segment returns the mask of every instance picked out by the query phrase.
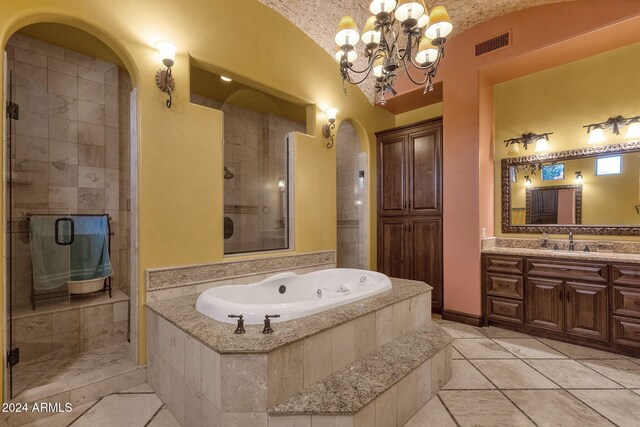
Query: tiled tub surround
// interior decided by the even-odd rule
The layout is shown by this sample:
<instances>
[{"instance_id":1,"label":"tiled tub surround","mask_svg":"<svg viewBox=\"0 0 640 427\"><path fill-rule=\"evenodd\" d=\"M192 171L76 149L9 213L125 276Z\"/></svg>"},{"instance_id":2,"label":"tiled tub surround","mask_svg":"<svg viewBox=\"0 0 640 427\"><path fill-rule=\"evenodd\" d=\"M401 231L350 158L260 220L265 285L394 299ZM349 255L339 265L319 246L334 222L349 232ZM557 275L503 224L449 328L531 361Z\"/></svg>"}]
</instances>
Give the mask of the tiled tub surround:
<instances>
[{"instance_id":1,"label":"tiled tub surround","mask_svg":"<svg viewBox=\"0 0 640 427\"><path fill-rule=\"evenodd\" d=\"M83 305L76 300L70 308L52 310L48 312L35 314L29 311L14 316L14 336L15 346L20 348L20 363L14 367L13 386L15 395L39 381L50 368L54 368L63 357L120 343L126 343L128 338L129 301L127 296L117 290L110 300L105 294L95 298L86 298L91 300Z\"/></svg>"},{"instance_id":2,"label":"tiled tub surround","mask_svg":"<svg viewBox=\"0 0 640 427\"><path fill-rule=\"evenodd\" d=\"M16 305L29 305L31 264L27 221L23 213L59 213L108 214L112 217L111 230L116 234L112 237L111 261L114 272L112 283L113 289L121 288L128 294L129 239L127 201L129 194L129 126L128 103L131 84L128 74L119 70L116 65L16 33L10 38L6 47L14 79L14 101L20 106L20 118L14 126L13 174L12 179L14 228L12 232L14 247L14 267L13 298Z\"/></svg>"},{"instance_id":3,"label":"tiled tub surround","mask_svg":"<svg viewBox=\"0 0 640 427\"><path fill-rule=\"evenodd\" d=\"M391 354L393 349L400 348L402 339L411 341L422 334L437 337L420 363L400 357L394 361L423 372L422 384L429 383L430 395L437 392L431 385L432 369L440 379L435 388L439 388L448 378L446 360L450 360L450 338L431 322L431 288L420 282L392 278L392 290L371 298L308 317L275 324L273 334L263 335L261 326L247 326L245 335L234 335L234 326L215 321L195 311L196 295L146 303L148 382L183 425L238 425L249 426L286 425L297 417L268 417L267 410L320 382L344 377L351 369L357 367L363 372L380 362L379 354ZM408 385L399 378L390 378L387 391L376 398L375 405L366 406L367 414L377 405L400 404L397 396L399 384ZM314 415L322 421L334 422L336 413L322 410ZM414 370L415 375L406 372L410 389L417 388L419 374ZM369 391L364 403L371 403L376 396ZM417 403L409 409L417 411ZM352 413L344 415L352 419Z\"/></svg>"},{"instance_id":4,"label":"tiled tub surround","mask_svg":"<svg viewBox=\"0 0 640 427\"><path fill-rule=\"evenodd\" d=\"M150 269L145 271L146 279L147 301L153 301L200 293L209 288L235 284L246 284L258 282L273 274L289 271L302 274L329 268L335 268L335 251L316 252L290 255L270 256L245 260L227 260L210 264L192 265L164 268Z\"/></svg>"}]
</instances>

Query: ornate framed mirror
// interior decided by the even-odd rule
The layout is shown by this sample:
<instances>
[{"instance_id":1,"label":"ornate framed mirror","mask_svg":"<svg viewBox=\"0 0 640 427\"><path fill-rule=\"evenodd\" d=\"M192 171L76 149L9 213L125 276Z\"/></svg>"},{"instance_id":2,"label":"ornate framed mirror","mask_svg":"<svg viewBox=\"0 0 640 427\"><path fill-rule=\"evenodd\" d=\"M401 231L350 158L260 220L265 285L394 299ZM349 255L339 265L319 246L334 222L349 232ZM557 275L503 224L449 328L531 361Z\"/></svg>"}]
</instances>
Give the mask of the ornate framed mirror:
<instances>
[{"instance_id":1,"label":"ornate framed mirror","mask_svg":"<svg viewBox=\"0 0 640 427\"><path fill-rule=\"evenodd\" d=\"M503 233L564 234L572 231L577 234L598 235L640 235L640 141L570 150L559 152L503 159L501 164L502 216L502 229Z\"/></svg>"}]
</instances>

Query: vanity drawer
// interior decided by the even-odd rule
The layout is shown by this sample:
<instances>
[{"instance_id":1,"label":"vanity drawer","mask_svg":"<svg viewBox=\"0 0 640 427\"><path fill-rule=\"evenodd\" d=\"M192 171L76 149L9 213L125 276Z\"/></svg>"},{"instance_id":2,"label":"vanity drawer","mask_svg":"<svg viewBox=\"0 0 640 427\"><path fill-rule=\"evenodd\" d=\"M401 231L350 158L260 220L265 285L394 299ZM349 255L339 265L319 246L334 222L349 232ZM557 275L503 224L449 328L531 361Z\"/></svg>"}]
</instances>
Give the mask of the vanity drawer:
<instances>
[{"instance_id":1,"label":"vanity drawer","mask_svg":"<svg viewBox=\"0 0 640 427\"><path fill-rule=\"evenodd\" d=\"M487 299L487 314L489 319L498 320L522 324L524 320L523 301L505 299L503 298L488 296Z\"/></svg>"},{"instance_id":2,"label":"vanity drawer","mask_svg":"<svg viewBox=\"0 0 640 427\"><path fill-rule=\"evenodd\" d=\"M517 274L522 274L524 270L523 269L523 258L502 256L488 255L486 258L486 270L489 272L510 273Z\"/></svg>"},{"instance_id":3,"label":"vanity drawer","mask_svg":"<svg viewBox=\"0 0 640 427\"><path fill-rule=\"evenodd\" d=\"M573 280L585 280L604 283L608 281L608 267L606 264L592 263L583 263L559 261L554 260L530 259L527 264L527 269L528 275L547 277L572 279Z\"/></svg>"},{"instance_id":4,"label":"vanity drawer","mask_svg":"<svg viewBox=\"0 0 640 427\"><path fill-rule=\"evenodd\" d=\"M523 280L522 276L516 276L493 274L487 274L487 294L490 295L521 299L523 298Z\"/></svg>"},{"instance_id":5,"label":"vanity drawer","mask_svg":"<svg viewBox=\"0 0 640 427\"><path fill-rule=\"evenodd\" d=\"M634 288L629 288L614 286L613 294L614 296L613 304L614 310L613 309L614 314L626 316L640 317L640 289Z\"/></svg>"},{"instance_id":6,"label":"vanity drawer","mask_svg":"<svg viewBox=\"0 0 640 427\"><path fill-rule=\"evenodd\" d=\"M640 286L640 266L636 265L612 265L612 283L616 285L631 285Z\"/></svg>"},{"instance_id":7,"label":"vanity drawer","mask_svg":"<svg viewBox=\"0 0 640 427\"><path fill-rule=\"evenodd\" d=\"M614 316L614 343L619 345L630 346L640 348L640 320L635 319L631 319Z\"/></svg>"}]
</instances>

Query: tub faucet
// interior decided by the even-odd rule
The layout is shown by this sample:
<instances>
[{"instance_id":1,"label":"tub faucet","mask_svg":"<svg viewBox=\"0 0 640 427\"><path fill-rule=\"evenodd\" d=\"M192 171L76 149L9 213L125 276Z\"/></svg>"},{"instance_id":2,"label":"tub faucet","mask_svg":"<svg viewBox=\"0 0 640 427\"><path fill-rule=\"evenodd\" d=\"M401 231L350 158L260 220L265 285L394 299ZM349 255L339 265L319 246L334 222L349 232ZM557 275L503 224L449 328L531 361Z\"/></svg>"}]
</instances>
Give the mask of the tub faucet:
<instances>
[{"instance_id":1,"label":"tub faucet","mask_svg":"<svg viewBox=\"0 0 640 427\"><path fill-rule=\"evenodd\" d=\"M238 319L237 323L237 327L235 331L235 334L243 334L246 332L244 326L244 324L243 315L237 315L229 314L228 317L231 318L236 318Z\"/></svg>"},{"instance_id":2,"label":"tub faucet","mask_svg":"<svg viewBox=\"0 0 640 427\"><path fill-rule=\"evenodd\" d=\"M569 233L569 245L568 250L570 251L574 251L575 249L573 237L573 233L571 230Z\"/></svg>"},{"instance_id":3,"label":"tub faucet","mask_svg":"<svg viewBox=\"0 0 640 427\"><path fill-rule=\"evenodd\" d=\"M264 334L268 334L273 333L273 330L271 326L271 318L278 318L280 317L279 313L274 315L265 315L264 326L262 333Z\"/></svg>"}]
</instances>

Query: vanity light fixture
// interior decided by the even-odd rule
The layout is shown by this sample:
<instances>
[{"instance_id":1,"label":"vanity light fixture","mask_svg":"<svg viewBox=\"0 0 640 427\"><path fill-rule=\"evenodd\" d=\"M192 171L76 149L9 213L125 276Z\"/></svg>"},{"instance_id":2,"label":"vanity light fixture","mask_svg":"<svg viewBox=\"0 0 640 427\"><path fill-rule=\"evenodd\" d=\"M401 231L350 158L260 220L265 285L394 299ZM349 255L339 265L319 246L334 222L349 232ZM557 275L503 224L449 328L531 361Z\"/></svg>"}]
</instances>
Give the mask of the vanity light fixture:
<instances>
[{"instance_id":1,"label":"vanity light fixture","mask_svg":"<svg viewBox=\"0 0 640 427\"><path fill-rule=\"evenodd\" d=\"M386 105L385 94L389 92L396 94L393 85L397 75L397 69L403 66L408 77L415 85L424 86L424 93L432 90L432 83L444 54L444 46L447 36L454 30L445 6L435 6L429 14L423 0L372 0L369 9L372 14L366 21L362 37L358 32L354 19L350 16L344 16L340 21L335 41L339 49L335 56L340 63L340 72L344 82L356 85L363 83L371 73L375 76L375 101L382 105ZM361 70L355 69L353 63L357 57L356 46L361 39L364 45L364 54L368 64ZM424 78L416 79L411 74L411 69L417 69L423 72ZM361 79L352 75L362 75Z\"/></svg>"},{"instance_id":2,"label":"vanity light fixture","mask_svg":"<svg viewBox=\"0 0 640 427\"><path fill-rule=\"evenodd\" d=\"M509 155L518 154L520 150L518 144L522 144L524 149L527 150L529 145L535 143L534 152L541 152L550 150L549 143L549 135L553 135L553 132L538 134L534 133L522 134L521 137L504 140Z\"/></svg>"},{"instance_id":3,"label":"vanity light fixture","mask_svg":"<svg viewBox=\"0 0 640 427\"><path fill-rule=\"evenodd\" d=\"M332 134L332 130L335 129L335 123L338 109L330 107L324 110L325 114L327 115L328 123L323 124L322 131L323 137L330 140L326 145L327 148L332 148L334 144L334 135Z\"/></svg>"},{"instance_id":4,"label":"vanity light fixture","mask_svg":"<svg viewBox=\"0 0 640 427\"><path fill-rule=\"evenodd\" d=\"M603 143L607 141L604 131L606 129L611 129L613 134L620 135L620 128L628 126L627 132L625 138L631 139L632 138L640 138L640 116L636 116L631 118L625 118L620 115L614 118L610 118L606 121L598 123L593 123L582 127L587 129L587 134L589 135L588 144L594 144Z\"/></svg>"},{"instance_id":5,"label":"vanity light fixture","mask_svg":"<svg viewBox=\"0 0 640 427\"><path fill-rule=\"evenodd\" d=\"M529 176L527 175L523 178L525 178L525 186L528 187L532 185L532 182Z\"/></svg>"},{"instance_id":6,"label":"vanity light fixture","mask_svg":"<svg viewBox=\"0 0 640 427\"><path fill-rule=\"evenodd\" d=\"M159 53L163 64L167 68L158 70L155 77L156 83L160 90L168 94L168 98L166 102L166 107L169 108L172 106L172 92L175 86L175 82L171 70L175 60L176 46L170 42L162 41L156 43L155 46Z\"/></svg>"},{"instance_id":7,"label":"vanity light fixture","mask_svg":"<svg viewBox=\"0 0 640 427\"><path fill-rule=\"evenodd\" d=\"M576 182L580 183L583 182L584 177L583 176L581 173L581 171L576 171L575 174L575 178Z\"/></svg>"}]
</instances>

